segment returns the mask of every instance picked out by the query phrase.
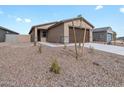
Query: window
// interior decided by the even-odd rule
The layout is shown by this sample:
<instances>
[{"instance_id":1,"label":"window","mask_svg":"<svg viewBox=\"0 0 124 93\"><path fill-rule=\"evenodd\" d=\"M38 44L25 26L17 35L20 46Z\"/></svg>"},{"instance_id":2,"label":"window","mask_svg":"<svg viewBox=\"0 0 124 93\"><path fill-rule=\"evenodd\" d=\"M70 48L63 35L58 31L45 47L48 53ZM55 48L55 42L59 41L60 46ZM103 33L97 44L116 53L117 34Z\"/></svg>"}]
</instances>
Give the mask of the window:
<instances>
[{"instance_id":1,"label":"window","mask_svg":"<svg viewBox=\"0 0 124 93\"><path fill-rule=\"evenodd\" d=\"M43 31L43 35L41 36L46 37L47 33L46 31Z\"/></svg>"}]
</instances>

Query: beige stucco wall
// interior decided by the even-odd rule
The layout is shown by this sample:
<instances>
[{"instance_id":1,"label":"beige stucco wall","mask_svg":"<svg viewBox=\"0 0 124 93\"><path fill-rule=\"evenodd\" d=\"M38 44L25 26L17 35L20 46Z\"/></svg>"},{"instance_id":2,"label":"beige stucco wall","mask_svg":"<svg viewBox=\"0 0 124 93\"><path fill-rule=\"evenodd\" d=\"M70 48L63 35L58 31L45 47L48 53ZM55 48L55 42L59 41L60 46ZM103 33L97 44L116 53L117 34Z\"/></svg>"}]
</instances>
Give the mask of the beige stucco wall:
<instances>
[{"instance_id":1,"label":"beige stucco wall","mask_svg":"<svg viewBox=\"0 0 124 93\"><path fill-rule=\"evenodd\" d=\"M30 41L33 42L34 42L34 33L35 35L34 30L33 28L32 31L30 35Z\"/></svg>"},{"instance_id":2,"label":"beige stucco wall","mask_svg":"<svg viewBox=\"0 0 124 93\"><path fill-rule=\"evenodd\" d=\"M82 21L81 23L79 19L73 21L75 26L80 26L81 25L82 27L86 27L87 29L92 29L92 27L88 24L86 22ZM66 22L64 23L64 36L66 36L69 37L69 26L72 26L72 21ZM90 41L92 41L92 32L90 32L90 36L89 36L90 37ZM69 39L69 38L68 38ZM69 40L68 41L69 41Z\"/></svg>"},{"instance_id":3,"label":"beige stucco wall","mask_svg":"<svg viewBox=\"0 0 124 93\"><path fill-rule=\"evenodd\" d=\"M59 42L63 43L62 37L64 36L64 24L62 24L57 26L53 28L51 28L48 32L47 41L50 42L57 43L61 43Z\"/></svg>"}]
</instances>

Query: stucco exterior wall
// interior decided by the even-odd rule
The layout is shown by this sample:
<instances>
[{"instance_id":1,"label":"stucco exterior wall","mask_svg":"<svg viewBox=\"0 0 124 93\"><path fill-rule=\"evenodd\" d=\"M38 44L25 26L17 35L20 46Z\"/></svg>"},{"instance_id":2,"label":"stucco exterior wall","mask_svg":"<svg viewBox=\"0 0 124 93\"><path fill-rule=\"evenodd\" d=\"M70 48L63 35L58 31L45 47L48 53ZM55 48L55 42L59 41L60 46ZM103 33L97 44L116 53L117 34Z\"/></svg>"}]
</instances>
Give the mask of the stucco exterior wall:
<instances>
[{"instance_id":1,"label":"stucco exterior wall","mask_svg":"<svg viewBox=\"0 0 124 93\"><path fill-rule=\"evenodd\" d=\"M0 42L5 42L5 36L6 32L4 30L0 29Z\"/></svg>"},{"instance_id":2,"label":"stucco exterior wall","mask_svg":"<svg viewBox=\"0 0 124 93\"><path fill-rule=\"evenodd\" d=\"M34 29L32 29L32 33L30 35L30 41L33 42L34 42L34 35L35 37L34 33L35 35Z\"/></svg>"},{"instance_id":3,"label":"stucco exterior wall","mask_svg":"<svg viewBox=\"0 0 124 93\"><path fill-rule=\"evenodd\" d=\"M63 42L64 30L64 24L62 24L57 26L53 28L52 28L49 30L48 31L47 41L49 42L58 43L63 43L64 41Z\"/></svg>"}]
</instances>

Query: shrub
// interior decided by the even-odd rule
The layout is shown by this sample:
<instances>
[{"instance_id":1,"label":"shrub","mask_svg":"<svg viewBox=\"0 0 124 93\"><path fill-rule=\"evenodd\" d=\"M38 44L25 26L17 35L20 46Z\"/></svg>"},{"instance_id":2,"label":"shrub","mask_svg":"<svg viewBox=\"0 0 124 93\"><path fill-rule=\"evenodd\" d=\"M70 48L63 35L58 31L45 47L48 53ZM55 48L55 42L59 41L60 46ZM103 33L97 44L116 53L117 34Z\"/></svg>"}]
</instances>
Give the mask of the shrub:
<instances>
[{"instance_id":1,"label":"shrub","mask_svg":"<svg viewBox=\"0 0 124 93\"><path fill-rule=\"evenodd\" d=\"M52 63L53 62L50 68L50 71L55 73L56 74L60 74L60 67L57 61L57 59L52 59Z\"/></svg>"}]
</instances>

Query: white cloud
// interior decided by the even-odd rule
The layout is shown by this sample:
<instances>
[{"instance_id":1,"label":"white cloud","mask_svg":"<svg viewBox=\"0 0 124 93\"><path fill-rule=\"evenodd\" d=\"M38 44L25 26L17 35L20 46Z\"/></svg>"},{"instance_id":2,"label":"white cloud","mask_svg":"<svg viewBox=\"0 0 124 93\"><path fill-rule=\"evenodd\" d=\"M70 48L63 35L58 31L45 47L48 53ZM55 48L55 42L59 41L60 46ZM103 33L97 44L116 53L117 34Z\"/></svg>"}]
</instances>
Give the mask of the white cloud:
<instances>
[{"instance_id":1,"label":"white cloud","mask_svg":"<svg viewBox=\"0 0 124 93\"><path fill-rule=\"evenodd\" d=\"M25 18L24 21L26 23L31 23L31 19Z\"/></svg>"},{"instance_id":2,"label":"white cloud","mask_svg":"<svg viewBox=\"0 0 124 93\"><path fill-rule=\"evenodd\" d=\"M19 17L17 17L16 20L18 22L23 22L23 19Z\"/></svg>"},{"instance_id":3,"label":"white cloud","mask_svg":"<svg viewBox=\"0 0 124 93\"><path fill-rule=\"evenodd\" d=\"M124 13L124 8L120 8L120 12Z\"/></svg>"},{"instance_id":4,"label":"white cloud","mask_svg":"<svg viewBox=\"0 0 124 93\"><path fill-rule=\"evenodd\" d=\"M103 6L101 5L97 5L99 6L96 6L95 10L99 10L103 8Z\"/></svg>"},{"instance_id":5,"label":"white cloud","mask_svg":"<svg viewBox=\"0 0 124 93\"><path fill-rule=\"evenodd\" d=\"M23 18L17 17L16 20L17 22L30 23L31 23L31 19L27 18Z\"/></svg>"}]
</instances>

